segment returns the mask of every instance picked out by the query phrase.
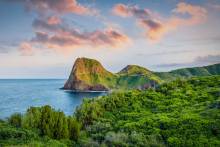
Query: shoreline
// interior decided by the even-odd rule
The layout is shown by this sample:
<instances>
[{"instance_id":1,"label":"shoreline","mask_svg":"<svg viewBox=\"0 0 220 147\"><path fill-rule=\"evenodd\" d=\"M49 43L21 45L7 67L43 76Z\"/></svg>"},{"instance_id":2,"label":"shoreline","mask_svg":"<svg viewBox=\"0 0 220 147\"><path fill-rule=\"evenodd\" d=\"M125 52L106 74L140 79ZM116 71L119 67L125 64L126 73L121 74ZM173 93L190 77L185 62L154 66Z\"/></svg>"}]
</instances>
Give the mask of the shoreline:
<instances>
[{"instance_id":1,"label":"shoreline","mask_svg":"<svg viewBox=\"0 0 220 147\"><path fill-rule=\"evenodd\" d=\"M83 91L85 90L70 90L61 88L59 89L65 91L69 92L82 93L110 93L110 91L100 91L102 90L98 91L90 90Z\"/></svg>"}]
</instances>

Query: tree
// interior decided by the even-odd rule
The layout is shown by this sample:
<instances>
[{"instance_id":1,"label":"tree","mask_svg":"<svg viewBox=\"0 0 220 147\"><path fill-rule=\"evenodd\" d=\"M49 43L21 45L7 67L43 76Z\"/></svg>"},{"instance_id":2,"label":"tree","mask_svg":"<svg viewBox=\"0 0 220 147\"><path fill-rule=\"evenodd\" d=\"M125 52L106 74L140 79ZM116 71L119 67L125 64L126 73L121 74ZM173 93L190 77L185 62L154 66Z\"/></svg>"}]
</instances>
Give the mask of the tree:
<instances>
[{"instance_id":1,"label":"tree","mask_svg":"<svg viewBox=\"0 0 220 147\"><path fill-rule=\"evenodd\" d=\"M75 118L69 117L68 118L68 124L69 132L69 136L71 140L76 140L74 141L78 140L80 133L80 125L76 120Z\"/></svg>"},{"instance_id":2,"label":"tree","mask_svg":"<svg viewBox=\"0 0 220 147\"><path fill-rule=\"evenodd\" d=\"M57 117L54 127L55 132L54 133L54 137L58 139L67 139L69 136L68 126L67 119L64 114L63 112L57 112L56 117Z\"/></svg>"},{"instance_id":3,"label":"tree","mask_svg":"<svg viewBox=\"0 0 220 147\"><path fill-rule=\"evenodd\" d=\"M9 124L10 124L16 127L21 127L22 115L20 113L16 113L12 115L11 116L8 120Z\"/></svg>"},{"instance_id":4,"label":"tree","mask_svg":"<svg viewBox=\"0 0 220 147\"><path fill-rule=\"evenodd\" d=\"M41 133L42 135L46 135L52 138L55 136L53 134L55 133L53 132L54 130L54 122L55 124L54 120L55 116L53 112L51 107L47 105L45 107L44 105L41 109L41 122L40 127Z\"/></svg>"}]
</instances>

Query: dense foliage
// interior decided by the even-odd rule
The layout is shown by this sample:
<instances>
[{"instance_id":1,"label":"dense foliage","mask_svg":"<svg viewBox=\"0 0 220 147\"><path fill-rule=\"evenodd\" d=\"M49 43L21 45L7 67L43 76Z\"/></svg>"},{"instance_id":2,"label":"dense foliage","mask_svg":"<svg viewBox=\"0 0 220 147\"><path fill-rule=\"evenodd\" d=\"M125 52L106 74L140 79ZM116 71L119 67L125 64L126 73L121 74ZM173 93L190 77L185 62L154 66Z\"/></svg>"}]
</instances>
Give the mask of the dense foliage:
<instances>
[{"instance_id":1,"label":"dense foliage","mask_svg":"<svg viewBox=\"0 0 220 147\"><path fill-rule=\"evenodd\" d=\"M140 91L136 90L124 92L111 93L105 96L99 97L92 99L84 99L83 103L78 107L73 116L65 116L61 111L56 111L49 106L39 107L30 107L24 115L19 114L15 114L10 117L7 122L0 122L0 146L5 145L49 146L185 146L220 146L220 76L211 76L206 77L193 78L189 80L176 80L162 85L154 89L150 89L146 91Z\"/></svg>"},{"instance_id":2,"label":"dense foliage","mask_svg":"<svg viewBox=\"0 0 220 147\"><path fill-rule=\"evenodd\" d=\"M1 121L0 124L0 146L17 146L21 147L26 146L36 147L41 146L58 146L63 147L61 146L66 146L67 142L63 143L60 141L51 139L51 138L44 136L46 137L41 137L40 135L35 132L31 130L12 126L5 122Z\"/></svg>"},{"instance_id":3,"label":"dense foliage","mask_svg":"<svg viewBox=\"0 0 220 147\"><path fill-rule=\"evenodd\" d=\"M59 111L56 111L49 106L47 104L46 106L40 107L30 107L24 115L19 114L15 114L11 116L8 120L8 124L2 122L0 128L0 142L4 143L11 142L16 144L20 142L21 144L24 143L32 143L33 140L41 140L43 139L39 137L41 136L46 136L51 139L55 139L59 140L64 139L68 140L72 140L72 144L77 141L80 131L80 124L73 117L69 117L65 116L63 112ZM10 124L11 126L8 125Z\"/></svg>"},{"instance_id":4,"label":"dense foliage","mask_svg":"<svg viewBox=\"0 0 220 147\"><path fill-rule=\"evenodd\" d=\"M77 118L82 124L87 131L90 137L98 143L104 143L110 146L114 145L123 146L192 146L220 146L220 76L214 76L210 77L193 78L187 81L177 80L161 86L157 90L139 91L134 91L118 93L114 93L103 97L90 100L88 99L84 100L83 104L78 108L75 114Z\"/></svg>"}]
</instances>

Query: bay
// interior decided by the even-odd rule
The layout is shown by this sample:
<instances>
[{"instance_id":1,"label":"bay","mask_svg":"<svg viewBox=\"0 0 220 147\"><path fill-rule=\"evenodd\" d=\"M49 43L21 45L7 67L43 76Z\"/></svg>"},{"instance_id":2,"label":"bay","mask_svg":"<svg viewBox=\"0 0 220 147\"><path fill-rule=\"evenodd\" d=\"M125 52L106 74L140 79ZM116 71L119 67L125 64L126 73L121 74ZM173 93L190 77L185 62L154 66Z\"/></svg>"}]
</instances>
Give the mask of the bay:
<instances>
[{"instance_id":1,"label":"bay","mask_svg":"<svg viewBox=\"0 0 220 147\"><path fill-rule=\"evenodd\" d=\"M82 103L83 98L91 98L107 94L104 92L81 92L65 91L60 89L64 84L66 80L62 79L1 79L0 82L0 119L4 119L8 117L12 114L16 112L23 113L31 106L38 106L49 105L56 109L56 110L60 110L64 112L64 113L68 115L72 115L77 106Z\"/></svg>"}]
</instances>

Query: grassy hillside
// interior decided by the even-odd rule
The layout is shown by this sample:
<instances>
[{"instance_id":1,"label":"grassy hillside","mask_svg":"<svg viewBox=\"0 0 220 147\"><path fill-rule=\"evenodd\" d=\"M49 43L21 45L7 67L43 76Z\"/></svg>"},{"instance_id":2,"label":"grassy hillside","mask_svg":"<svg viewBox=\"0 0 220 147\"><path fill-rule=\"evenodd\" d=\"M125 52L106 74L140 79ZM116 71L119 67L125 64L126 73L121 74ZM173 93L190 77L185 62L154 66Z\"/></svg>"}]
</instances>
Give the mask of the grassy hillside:
<instances>
[{"instance_id":1,"label":"grassy hillside","mask_svg":"<svg viewBox=\"0 0 220 147\"><path fill-rule=\"evenodd\" d=\"M119 75L118 82L119 88L126 89L142 89L141 87L145 85L146 84L151 83L153 81L158 84L162 82L160 78L151 71L143 67L141 67L137 65L128 65L118 73L117 74Z\"/></svg>"},{"instance_id":2,"label":"grassy hillside","mask_svg":"<svg viewBox=\"0 0 220 147\"><path fill-rule=\"evenodd\" d=\"M48 106L44 106L39 108L31 107L24 115L14 114L6 121L0 121L0 146L77 146L105 146L111 147L114 146L119 146L123 147L132 146L148 147L163 146L175 147L178 146L189 147L193 146L197 147L206 146L220 146L220 76L210 76L208 77L195 77L188 80L178 80L163 84L155 89L149 89L145 91L134 90L125 92L112 93L106 96L99 97L92 99L84 99L83 103L79 106L73 116L65 116L63 112L57 111Z\"/></svg>"},{"instance_id":3,"label":"grassy hillside","mask_svg":"<svg viewBox=\"0 0 220 147\"><path fill-rule=\"evenodd\" d=\"M163 80L168 81L178 78L187 78L195 76L205 76L216 75L220 75L220 64L213 64L215 65L212 65L201 67L185 68L181 69L173 70L169 72L155 72L155 74L161 78Z\"/></svg>"},{"instance_id":4,"label":"grassy hillside","mask_svg":"<svg viewBox=\"0 0 220 147\"><path fill-rule=\"evenodd\" d=\"M75 63L75 65L73 65L77 68L74 68L74 72L78 79L84 81L88 84L92 85L97 83L101 83L106 86L113 87L115 84L116 83L114 79L116 78L116 75L108 71L97 61L93 59L91 59L79 58Z\"/></svg>"},{"instance_id":5,"label":"grassy hillside","mask_svg":"<svg viewBox=\"0 0 220 147\"><path fill-rule=\"evenodd\" d=\"M184 77L199 76L204 76L215 75L219 75L220 73L220 64L215 64L213 65L201 67L187 68L175 70L171 71L170 73L179 75Z\"/></svg>"},{"instance_id":6,"label":"grassy hillside","mask_svg":"<svg viewBox=\"0 0 220 147\"><path fill-rule=\"evenodd\" d=\"M215 75L219 75L220 73L220 62L219 64L215 64L210 66L206 66L204 67L210 74Z\"/></svg>"},{"instance_id":7,"label":"grassy hillside","mask_svg":"<svg viewBox=\"0 0 220 147\"><path fill-rule=\"evenodd\" d=\"M161 81L159 77L155 75L154 74L154 73L142 67L135 65L130 65L125 68L118 73L115 74L108 71L101 65L101 63L96 60L87 58L78 58L75 62L71 73L64 87L64 89L80 90L92 90L90 89L97 90L118 90L118 89L122 90L133 89L137 89L142 87L146 84L149 84L152 80L156 83L160 83Z\"/></svg>"},{"instance_id":8,"label":"grassy hillside","mask_svg":"<svg viewBox=\"0 0 220 147\"><path fill-rule=\"evenodd\" d=\"M101 64L101 63L96 60L87 58L78 58L75 62L71 73L63 89L78 90L86 91L89 90L93 90L97 91L102 90L119 90L142 89L146 89L150 87L155 87L151 85L157 85L165 82L174 80L178 78L184 79L185 78L189 78L195 76L199 76L220 75L220 64L218 64L202 67L187 68L179 69L168 72L154 72L147 69L143 67L136 65L129 65L124 68L118 73L112 73L106 70Z\"/></svg>"},{"instance_id":9,"label":"grassy hillside","mask_svg":"<svg viewBox=\"0 0 220 147\"><path fill-rule=\"evenodd\" d=\"M120 75L146 75L151 76L153 74L152 71L149 70L143 67L136 65L129 65L124 68L119 72L117 73Z\"/></svg>"}]
</instances>

